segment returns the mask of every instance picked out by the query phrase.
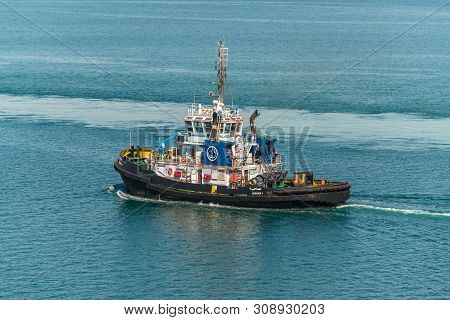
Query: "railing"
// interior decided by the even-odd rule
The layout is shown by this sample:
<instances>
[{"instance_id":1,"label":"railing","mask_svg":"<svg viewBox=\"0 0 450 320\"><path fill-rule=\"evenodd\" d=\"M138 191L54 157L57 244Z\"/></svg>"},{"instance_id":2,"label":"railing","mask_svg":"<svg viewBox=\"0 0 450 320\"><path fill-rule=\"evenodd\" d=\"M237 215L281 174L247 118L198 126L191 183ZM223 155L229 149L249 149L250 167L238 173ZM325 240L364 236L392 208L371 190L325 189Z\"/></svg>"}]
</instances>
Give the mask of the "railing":
<instances>
[{"instance_id":1,"label":"railing","mask_svg":"<svg viewBox=\"0 0 450 320\"><path fill-rule=\"evenodd\" d=\"M203 106L200 104L192 104L187 113L188 116L207 116L212 117L213 112L213 108L210 106ZM227 118L240 116L239 113L239 108L229 107L228 106L224 108L222 117L223 117Z\"/></svg>"}]
</instances>

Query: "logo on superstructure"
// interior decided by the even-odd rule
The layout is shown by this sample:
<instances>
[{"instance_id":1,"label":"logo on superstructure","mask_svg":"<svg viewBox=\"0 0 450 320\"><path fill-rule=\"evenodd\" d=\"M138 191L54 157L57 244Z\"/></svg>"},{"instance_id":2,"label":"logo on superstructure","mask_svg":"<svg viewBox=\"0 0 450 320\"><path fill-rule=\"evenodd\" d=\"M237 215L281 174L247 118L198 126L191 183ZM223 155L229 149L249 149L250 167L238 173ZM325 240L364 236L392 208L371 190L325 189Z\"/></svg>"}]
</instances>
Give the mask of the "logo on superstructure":
<instances>
[{"instance_id":1,"label":"logo on superstructure","mask_svg":"<svg viewBox=\"0 0 450 320\"><path fill-rule=\"evenodd\" d=\"M206 153L208 160L212 162L216 160L218 156L218 151L215 146L211 146L207 149Z\"/></svg>"}]
</instances>

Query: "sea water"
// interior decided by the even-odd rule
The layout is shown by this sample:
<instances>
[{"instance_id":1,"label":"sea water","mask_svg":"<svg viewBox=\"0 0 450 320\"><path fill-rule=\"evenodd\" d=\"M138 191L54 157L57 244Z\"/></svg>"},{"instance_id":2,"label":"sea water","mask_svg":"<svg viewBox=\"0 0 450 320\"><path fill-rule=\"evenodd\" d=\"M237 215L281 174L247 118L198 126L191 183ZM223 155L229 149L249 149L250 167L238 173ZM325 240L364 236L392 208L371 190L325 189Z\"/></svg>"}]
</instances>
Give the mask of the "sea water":
<instances>
[{"instance_id":1,"label":"sea water","mask_svg":"<svg viewBox=\"0 0 450 320\"><path fill-rule=\"evenodd\" d=\"M439 1L369 1L363 2L339 1L231 1L10 1L0 7L0 139L1 157L0 212L0 297L4 299L289 299L367 299L450 298L450 104L448 100L450 77L450 10ZM213 205L150 201L130 195L112 166L119 150L128 147L130 130L134 144L151 145L156 138L179 128L190 102L209 103L208 91L213 90L216 41L223 37L230 49L228 64L227 103L234 103L246 117L257 108L262 114L257 120L258 129L276 136L287 169L312 169L315 176L352 183L351 198L345 205L330 209L282 210L239 209Z\"/></svg>"}]
</instances>

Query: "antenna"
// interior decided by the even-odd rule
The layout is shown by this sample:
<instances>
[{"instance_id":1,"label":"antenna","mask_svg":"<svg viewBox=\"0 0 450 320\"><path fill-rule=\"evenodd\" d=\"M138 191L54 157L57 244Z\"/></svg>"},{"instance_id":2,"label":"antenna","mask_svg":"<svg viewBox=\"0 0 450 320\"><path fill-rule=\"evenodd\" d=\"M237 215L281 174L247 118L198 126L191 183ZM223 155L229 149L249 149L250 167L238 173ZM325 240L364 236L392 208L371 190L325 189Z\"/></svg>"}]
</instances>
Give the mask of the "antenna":
<instances>
[{"instance_id":1,"label":"antenna","mask_svg":"<svg viewBox=\"0 0 450 320\"><path fill-rule=\"evenodd\" d=\"M218 45L218 56L216 62L216 67L218 79L217 87L218 91L218 98L219 104L223 104L224 102L224 89L226 81L227 71L226 61L228 60L228 48L225 47L225 43L224 40L219 40Z\"/></svg>"},{"instance_id":2,"label":"antenna","mask_svg":"<svg viewBox=\"0 0 450 320\"><path fill-rule=\"evenodd\" d=\"M194 85L194 89L193 100L194 106L196 103L196 89Z\"/></svg>"},{"instance_id":3,"label":"antenna","mask_svg":"<svg viewBox=\"0 0 450 320\"><path fill-rule=\"evenodd\" d=\"M139 127L137 127L136 131L137 129L137 146L141 145L140 144L139 129Z\"/></svg>"},{"instance_id":4,"label":"antenna","mask_svg":"<svg viewBox=\"0 0 450 320\"><path fill-rule=\"evenodd\" d=\"M130 129L129 134L129 148L131 148L132 144L132 133Z\"/></svg>"},{"instance_id":5,"label":"antenna","mask_svg":"<svg viewBox=\"0 0 450 320\"><path fill-rule=\"evenodd\" d=\"M144 130L144 148L145 150L145 146L147 145L147 132L148 131Z\"/></svg>"}]
</instances>

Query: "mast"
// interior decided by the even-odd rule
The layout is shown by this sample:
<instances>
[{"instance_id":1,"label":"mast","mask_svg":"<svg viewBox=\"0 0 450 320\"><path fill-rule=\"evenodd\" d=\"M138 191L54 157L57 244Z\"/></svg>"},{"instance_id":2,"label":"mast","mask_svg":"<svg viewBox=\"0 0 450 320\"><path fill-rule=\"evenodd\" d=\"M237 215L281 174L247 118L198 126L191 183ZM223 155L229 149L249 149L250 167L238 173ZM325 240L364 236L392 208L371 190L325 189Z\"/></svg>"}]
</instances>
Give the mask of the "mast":
<instances>
[{"instance_id":1,"label":"mast","mask_svg":"<svg viewBox=\"0 0 450 320\"><path fill-rule=\"evenodd\" d=\"M226 80L227 67L225 63L228 57L228 48L225 47L225 43L224 40L219 40L218 45L218 55L216 63L216 67L218 79L217 87L218 91L218 100L219 104L223 104L224 102L224 91Z\"/></svg>"},{"instance_id":2,"label":"mast","mask_svg":"<svg viewBox=\"0 0 450 320\"><path fill-rule=\"evenodd\" d=\"M216 97L219 99L213 101L213 117L211 130L210 139L214 141L218 139L219 132L220 128L220 124L223 113L224 101L224 91L226 80L226 73L227 69L226 62L228 55L228 48L225 48L225 44L223 40L219 40L218 45L218 54L215 67L217 71L218 80L217 87L217 95L211 92L210 94L212 97Z\"/></svg>"}]
</instances>

